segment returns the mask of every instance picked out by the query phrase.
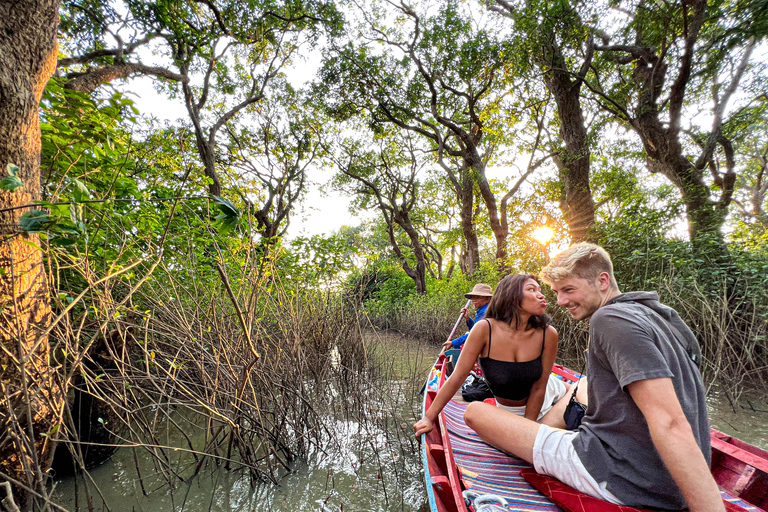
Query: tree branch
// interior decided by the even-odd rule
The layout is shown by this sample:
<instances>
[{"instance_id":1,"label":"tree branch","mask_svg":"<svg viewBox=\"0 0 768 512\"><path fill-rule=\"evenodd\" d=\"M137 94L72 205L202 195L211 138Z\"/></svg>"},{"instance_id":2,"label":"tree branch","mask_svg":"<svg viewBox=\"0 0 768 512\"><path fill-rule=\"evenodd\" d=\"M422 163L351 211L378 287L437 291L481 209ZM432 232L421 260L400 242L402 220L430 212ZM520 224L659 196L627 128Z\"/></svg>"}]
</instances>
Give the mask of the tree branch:
<instances>
[{"instance_id":1,"label":"tree branch","mask_svg":"<svg viewBox=\"0 0 768 512\"><path fill-rule=\"evenodd\" d=\"M165 68L150 66L134 63L123 63L99 67L91 71L84 73L77 73L69 74L68 77L73 77L66 85L67 88L81 92L92 92L103 83L108 83L117 79L124 79L137 74L152 76L186 84L189 80L187 76L183 74L177 73Z\"/></svg>"}]
</instances>

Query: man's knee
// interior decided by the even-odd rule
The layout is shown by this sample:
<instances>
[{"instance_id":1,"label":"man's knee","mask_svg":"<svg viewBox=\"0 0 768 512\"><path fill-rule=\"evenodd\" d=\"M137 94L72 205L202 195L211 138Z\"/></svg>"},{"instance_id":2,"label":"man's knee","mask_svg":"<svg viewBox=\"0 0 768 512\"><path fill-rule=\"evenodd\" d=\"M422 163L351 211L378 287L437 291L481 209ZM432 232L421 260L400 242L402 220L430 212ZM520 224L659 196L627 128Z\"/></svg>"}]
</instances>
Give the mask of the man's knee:
<instances>
[{"instance_id":1,"label":"man's knee","mask_svg":"<svg viewBox=\"0 0 768 512\"><path fill-rule=\"evenodd\" d=\"M482 402L471 402L464 413L465 424L474 430L476 430L476 428L483 418L487 417L488 415L495 407L489 404Z\"/></svg>"}]
</instances>

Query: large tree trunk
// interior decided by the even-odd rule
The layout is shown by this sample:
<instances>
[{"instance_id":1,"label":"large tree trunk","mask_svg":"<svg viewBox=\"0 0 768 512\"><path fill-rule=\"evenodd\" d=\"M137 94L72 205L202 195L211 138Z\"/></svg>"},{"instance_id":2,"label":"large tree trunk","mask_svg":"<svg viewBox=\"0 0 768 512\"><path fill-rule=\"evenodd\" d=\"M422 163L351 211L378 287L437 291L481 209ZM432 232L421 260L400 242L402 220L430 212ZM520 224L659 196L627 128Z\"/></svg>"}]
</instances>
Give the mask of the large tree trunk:
<instances>
[{"instance_id":1,"label":"large tree trunk","mask_svg":"<svg viewBox=\"0 0 768 512\"><path fill-rule=\"evenodd\" d=\"M565 59L556 43L552 42L549 49L550 55L545 57L547 70L544 76L547 87L557 102L557 112L560 124L560 134L565 144L565 149L555 159L564 188L563 198L560 207L572 238L572 242L589 240L589 231L594 223L595 211L589 182L590 170L590 154L585 123L580 104L580 82L571 79L571 74L567 71Z\"/></svg>"},{"instance_id":2,"label":"large tree trunk","mask_svg":"<svg viewBox=\"0 0 768 512\"><path fill-rule=\"evenodd\" d=\"M57 53L58 0L0 1L0 172L4 173L9 163L19 167L18 175L25 185L14 192L0 191L0 294L2 305L0 316L0 342L4 346L0 358L0 437L0 480L13 482L17 499L26 506L32 506L25 488L44 492L44 476L53 452L52 439L52 429L59 421L63 399L49 364L49 346L45 331L50 322L50 312L42 254L37 235L23 237L18 233L19 218L27 209L10 209L39 199L41 146L38 109L43 89L55 69Z\"/></svg>"},{"instance_id":3,"label":"large tree trunk","mask_svg":"<svg viewBox=\"0 0 768 512\"><path fill-rule=\"evenodd\" d=\"M394 219L407 234L416 260L416 267L414 270L413 275L409 274L415 282L417 294L423 294L427 292L426 279L426 268L427 270L426 256L423 245L421 243L418 231L414 228L410 219L407 215L403 215L402 212L397 212Z\"/></svg>"},{"instance_id":4,"label":"large tree trunk","mask_svg":"<svg viewBox=\"0 0 768 512\"><path fill-rule=\"evenodd\" d=\"M495 259L500 268L504 267L507 257L507 246L508 228L501 222L496 199L491 189L485 173L485 166L479 157L473 162L473 166L478 175L478 184L479 190L488 211L489 223L494 235L496 242L496 252Z\"/></svg>"},{"instance_id":5,"label":"large tree trunk","mask_svg":"<svg viewBox=\"0 0 768 512\"><path fill-rule=\"evenodd\" d=\"M572 73L557 39L561 37L581 46L583 38L552 24L551 20L573 16L568 2L548 4L536 7L530 2L524 2L524 10L517 3L509 0L494 0L489 3L491 10L501 13L517 22L523 22L537 28L532 29L530 36L535 38L533 58L543 73L544 82L556 101L561 137L565 143L565 148L555 159L563 186L563 196L560 205L573 242L589 240L590 230L594 223L595 211L589 182L590 164L590 153L586 127L580 104L580 89L583 80L590 68L594 47L591 38L588 43L586 57L578 73ZM531 15L527 9L542 10ZM541 23L541 17L548 21Z\"/></svg>"},{"instance_id":6,"label":"large tree trunk","mask_svg":"<svg viewBox=\"0 0 768 512\"><path fill-rule=\"evenodd\" d=\"M675 132L662 126L654 111L640 116L635 120L634 125L643 143L647 156L647 161L650 171L664 175L677 187L681 194L686 210L686 214L689 224L689 234L694 249L698 254L712 263L730 265L731 257L721 230L727 211L727 201L713 201L710 196L710 190L704 180L703 171L699 170L684 156L682 147ZM730 182L726 188L732 189L734 183Z\"/></svg>"},{"instance_id":7,"label":"large tree trunk","mask_svg":"<svg viewBox=\"0 0 768 512\"><path fill-rule=\"evenodd\" d=\"M461 189L459 193L461 224L465 245L462 255L461 267L463 272L468 275L472 275L479 267L480 258L479 253L479 244L477 235L474 224L474 181L468 169L462 169L462 176Z\"/></svg>"}]
</instances>

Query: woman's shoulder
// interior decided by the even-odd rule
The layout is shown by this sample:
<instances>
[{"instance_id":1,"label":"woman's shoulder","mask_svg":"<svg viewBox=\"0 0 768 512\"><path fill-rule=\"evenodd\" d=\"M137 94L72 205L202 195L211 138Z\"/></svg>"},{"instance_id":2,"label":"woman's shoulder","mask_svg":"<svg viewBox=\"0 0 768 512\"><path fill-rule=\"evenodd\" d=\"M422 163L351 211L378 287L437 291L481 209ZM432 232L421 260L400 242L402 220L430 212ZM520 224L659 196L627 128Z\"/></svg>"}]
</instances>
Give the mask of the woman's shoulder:
<instances>
[{"instance_id":1,"label":"woman's shoulder","mask_svg":"<svg viewBox=\"0 0 768 512\"><path fill-rule=\"evenodd\" d=\"M548 341L553 339L556 341L560 340L559 339L558 333L557 331L552 325L548 325L545 329L546 329L545 339Z\"/></svg>"},{"instance_id":2,"label":"woman's shoulder","mask_svg":"<svg viewBox=\"0 0 768 512\"><path fill-rule=\"evenodd\" d=\"M497 320L490 318L482 318L482 319L476 322L472 329L483 329L487 330L490 327L495 323L497 322Z\"/></svg>"}]
</instances>

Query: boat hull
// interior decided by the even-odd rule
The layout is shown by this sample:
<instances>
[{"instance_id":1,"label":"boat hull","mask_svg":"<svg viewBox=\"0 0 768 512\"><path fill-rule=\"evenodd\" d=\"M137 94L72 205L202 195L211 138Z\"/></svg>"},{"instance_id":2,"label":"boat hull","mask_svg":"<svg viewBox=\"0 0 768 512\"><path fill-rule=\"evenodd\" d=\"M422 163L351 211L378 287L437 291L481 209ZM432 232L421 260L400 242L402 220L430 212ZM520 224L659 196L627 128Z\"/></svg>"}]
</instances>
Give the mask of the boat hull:
<instances>
[{"instance_id":1,"label":"boat hull","mask_svg":"<svg viewBox=\"0 0 768 512\"><path fill-rule=\"evenodd\" d=\"M422 436L422 456L430 510L434 512L469 512L461 493L466 490L496 494L508 500L512 511L559 511L557 507L535 490L518 473L526 465L525 461L508 456L483 443L463 421L465 405L453 399L440 414L434 430ZM768 510L768 452L713 429L711 433L712 445L712 473L726 500L737 504L747 510ZM448 359L442 353L435 364L425 387L423 413L427 410L451 369ZM552 372L567 383L572 383L581 376L566 367L555 365Z\"/></svg>"}]
</instances>

